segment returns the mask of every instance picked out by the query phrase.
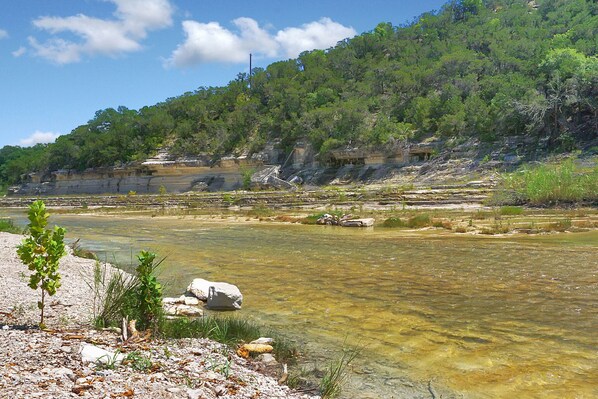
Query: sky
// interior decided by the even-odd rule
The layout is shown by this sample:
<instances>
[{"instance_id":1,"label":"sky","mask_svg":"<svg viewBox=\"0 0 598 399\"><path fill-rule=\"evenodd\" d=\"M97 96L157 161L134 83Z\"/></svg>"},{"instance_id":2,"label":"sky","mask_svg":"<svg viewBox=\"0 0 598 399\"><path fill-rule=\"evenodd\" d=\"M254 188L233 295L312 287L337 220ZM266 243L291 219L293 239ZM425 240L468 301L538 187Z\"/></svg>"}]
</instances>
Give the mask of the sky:
<instances>
[{"instance_id":1,"label":"sky","mask_svg":"<svg viewBox=\"0 0 598 399\"><path fill-rule=\"evenodd\" d=\"M249 53L253 53L253 66L264 67L276 61L296 57L301 51L331 48L339 41L373 29L379 22L390 22L396 25L407 23L423 13L440 9L445 0L121 0L2 0L0 7L0 147L7 145L27 146L54 141L58 135L66 134L92 119L98 110L123 106L132 109L139 109L205 86L224 86L240 73L249 71Z\"/></svg>"}]
</instances>

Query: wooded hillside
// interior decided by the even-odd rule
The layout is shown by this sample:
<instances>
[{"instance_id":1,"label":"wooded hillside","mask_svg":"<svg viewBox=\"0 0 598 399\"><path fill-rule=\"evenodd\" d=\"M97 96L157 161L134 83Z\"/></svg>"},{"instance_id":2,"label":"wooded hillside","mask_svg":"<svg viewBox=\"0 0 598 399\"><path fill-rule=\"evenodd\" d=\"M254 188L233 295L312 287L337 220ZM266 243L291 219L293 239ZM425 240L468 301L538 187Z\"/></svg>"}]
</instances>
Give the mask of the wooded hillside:
<instances>
[{"instance_id":1,"label":"wooded hillside","mask_svg":"<svg viewBox=\"0 0 598 399\"><path fill-rule=\"evenodd\" d=\"M332 49L304 52L298 58L274 63L263 69L255 69L251 76L240 74L225 87L205 87L136 111L122 107L99 110L88 123L57 139L55 143L27 148L8 146L0 149L0 179L5 183L17 183L23 174L34 171L43 173L59 169L82 169L141 161L165 146L175 155L207 154L216 159L224 155L258 151L269 141L276 139L289 150L298 139L308 140L320 154L349 143L362 147L379 148L407 141L416 142L433 136L456 142L472 137L491 143L505 136L529 136L532 142L545 142L552 151L567 151L597 138L598 132L598 4L593 0L458 0L447 3L440 11L426 13L404 27L382 22L371 31L341 42Z\"/></svg>"}]
</instances>

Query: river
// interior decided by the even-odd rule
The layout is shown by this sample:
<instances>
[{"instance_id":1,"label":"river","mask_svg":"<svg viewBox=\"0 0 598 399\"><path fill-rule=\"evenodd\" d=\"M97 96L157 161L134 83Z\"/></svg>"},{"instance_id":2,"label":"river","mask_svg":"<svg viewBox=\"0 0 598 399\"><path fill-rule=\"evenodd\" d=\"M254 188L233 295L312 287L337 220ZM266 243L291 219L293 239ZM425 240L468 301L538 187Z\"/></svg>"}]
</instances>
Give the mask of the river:
<instances>
[{"instance_id":1,"label":"river","mask_svg":"<svg viewBox=\"0 0 598 399\"><path fill-rule=\"evenodd\" d=\"M415 232L379 228L363 229L197 219L190 217L168 218L53 215L52 221L67 228L69 239L81 238L81 244L110 262L129 263L140 249L148 249L166 257L159 278L167 283L167 294L179 295L194 277L236 283L244 294L244 305L239 314L287 332L306 344L310 352L328 354L329 348L338 348L344 344L363 347L346 398L391 398L408 391L409 381L432 382L466 398L598 398L598 232L536 236L485 237L426 231Z\"/></svg>"}]
</instances>

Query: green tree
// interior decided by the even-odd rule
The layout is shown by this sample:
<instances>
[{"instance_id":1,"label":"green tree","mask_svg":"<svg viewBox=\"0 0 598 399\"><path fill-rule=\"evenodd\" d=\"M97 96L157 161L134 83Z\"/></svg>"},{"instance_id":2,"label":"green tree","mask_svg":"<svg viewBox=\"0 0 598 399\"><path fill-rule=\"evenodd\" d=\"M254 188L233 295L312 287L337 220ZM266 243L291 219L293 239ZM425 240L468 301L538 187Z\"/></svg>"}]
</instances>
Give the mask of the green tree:
<instances>
[{"instance_id":1,"label":"green tree","mask_svg":"<svg viewBox=\"0 0 598 399\"><path fill-rule=\"evenodd\" d=\"M30 276L29 287L35 290L41 289L41 300L37 302L40 310L40 327L45 329L44 318L44 313L45 299L46 295L53 296L61 285L61 277L58 271L59 263L60 258L65 255L65 246L64 241L65 229L57 226L52 230L46 229L49 216L43 201L37 200L30 205L28 215L29 222L28 227L30 235L24 239L22 243L17 247L17 252L22 262L33 272Z\"/></svg>"}]
</instances>

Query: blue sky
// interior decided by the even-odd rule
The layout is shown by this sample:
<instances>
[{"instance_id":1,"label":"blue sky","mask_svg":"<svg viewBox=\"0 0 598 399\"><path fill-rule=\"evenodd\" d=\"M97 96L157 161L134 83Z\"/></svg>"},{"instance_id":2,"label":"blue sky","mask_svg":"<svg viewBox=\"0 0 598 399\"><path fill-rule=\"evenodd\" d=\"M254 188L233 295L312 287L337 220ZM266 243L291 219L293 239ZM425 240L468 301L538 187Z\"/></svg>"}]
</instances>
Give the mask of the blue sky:
<instances>
[{"instance_id":1,"label":"blue sky","mask_svg":"<svg viewBox=\"0 0 598 399\"><path fill-rule=\"evenodd\" d=\"M248 53L254 53L254 65L264 67L275 61L295 57L300 51L330 47L343 38L371 30L380 22L405 23L424 12L439 9L445 0L348 0L342 1L324 0L47 0L7 0L0 4L0 145L29 145L39 142L51 142L58 134L66 134L76 127L92 119L97 110L121 106L138 109L204 86L224 86L239 73L248 71Z\"/></svg>"}]
</instances>

